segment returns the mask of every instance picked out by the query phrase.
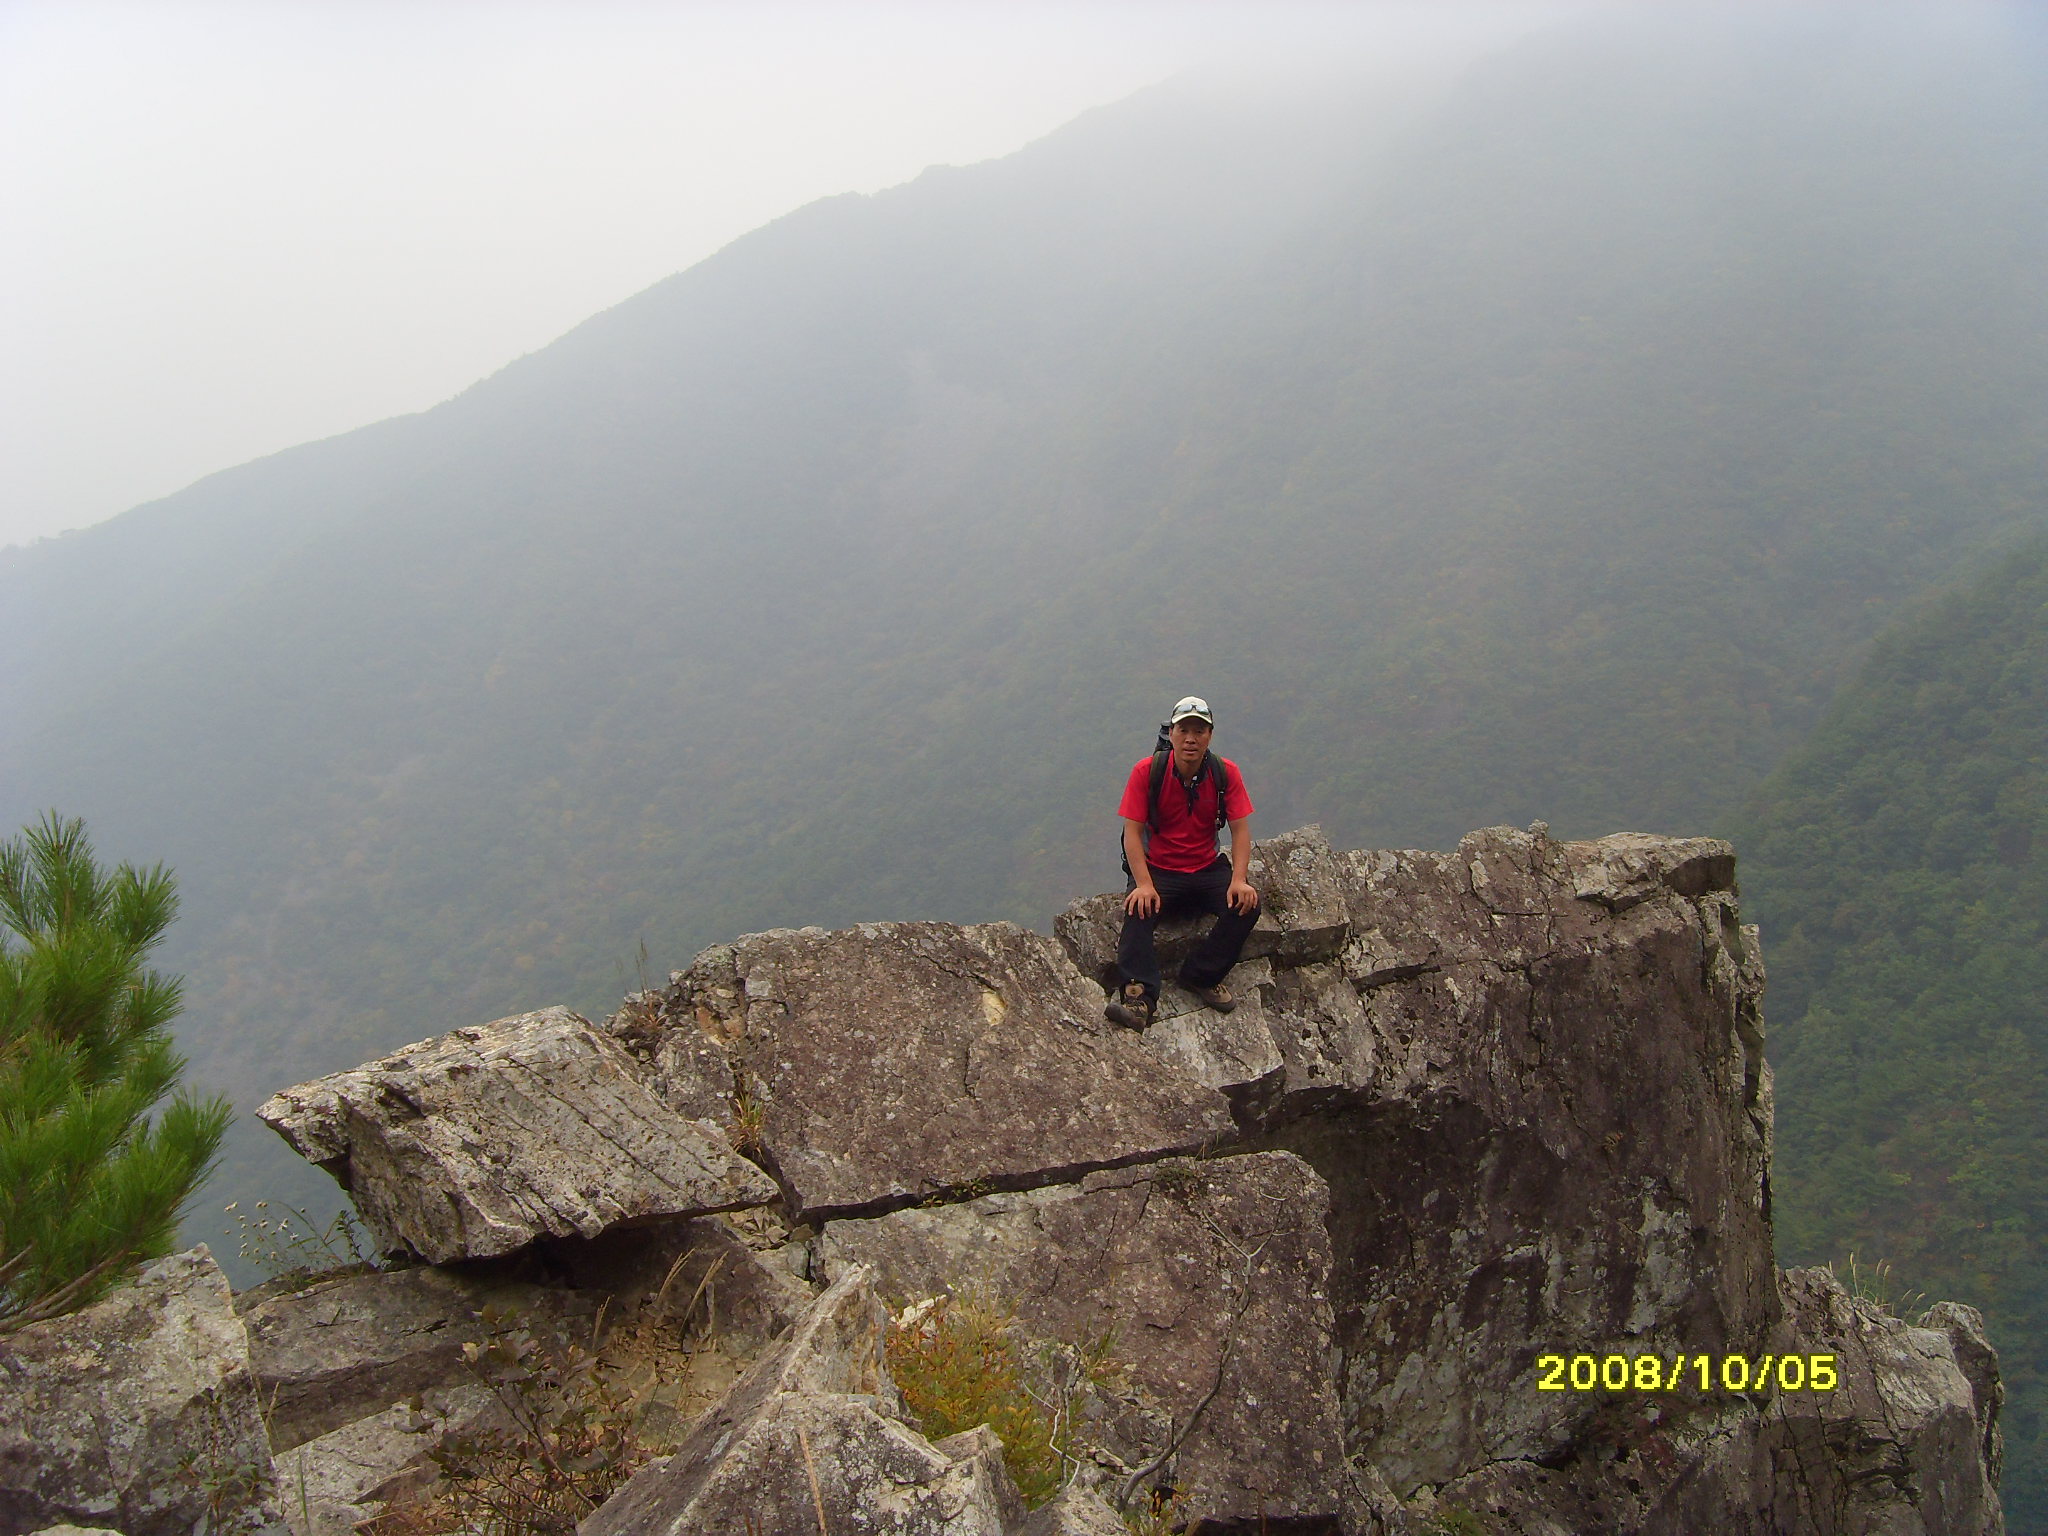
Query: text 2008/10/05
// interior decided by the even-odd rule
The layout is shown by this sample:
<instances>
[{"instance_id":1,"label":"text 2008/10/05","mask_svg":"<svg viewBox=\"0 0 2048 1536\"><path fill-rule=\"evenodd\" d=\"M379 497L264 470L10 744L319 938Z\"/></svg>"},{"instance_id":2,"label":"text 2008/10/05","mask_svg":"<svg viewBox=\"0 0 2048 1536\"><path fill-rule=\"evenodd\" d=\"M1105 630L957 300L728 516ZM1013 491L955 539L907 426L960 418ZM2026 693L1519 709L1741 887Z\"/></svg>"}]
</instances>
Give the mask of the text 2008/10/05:
<instances>
[{"instance_id":1,"label":"text 2008/10/05","mask_svg":"<svg viewBox=\"0 0 2048 1536\"><path fill-rule=\"evenodd\" d=\"M1539 1355L1536 1362L1538 1391L1670 1392L1690 1387L1702 1392L1742 1393L1770 1390L1832 1392L1839 1383L1835 1354L1767 1354L1754 1361L1746 1355L1680 1354L1674 1356L1609 1354Z\"/></svg>"}]
</instances>

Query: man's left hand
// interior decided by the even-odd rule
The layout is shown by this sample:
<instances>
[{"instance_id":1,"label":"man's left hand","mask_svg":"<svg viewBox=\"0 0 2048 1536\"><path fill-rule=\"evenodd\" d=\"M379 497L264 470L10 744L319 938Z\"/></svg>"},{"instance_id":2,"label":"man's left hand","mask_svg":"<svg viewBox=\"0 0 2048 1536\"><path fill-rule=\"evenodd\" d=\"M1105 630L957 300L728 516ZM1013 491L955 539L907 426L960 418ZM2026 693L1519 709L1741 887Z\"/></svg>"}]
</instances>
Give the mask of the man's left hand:
<instances>
[{"instance_id":1,"label":"man's left hand","mask_svg":"<svg viewBox=\"0 0 2048 1536\"><path fill-rule=\"evenodd\" d=\"M1259 902L1258 893L1250 883L1239 879L1233 879L1228 889L1227 900L1229 907L1234 911L1244 913L1255 910Z\"/></svg>"}]
</instances>

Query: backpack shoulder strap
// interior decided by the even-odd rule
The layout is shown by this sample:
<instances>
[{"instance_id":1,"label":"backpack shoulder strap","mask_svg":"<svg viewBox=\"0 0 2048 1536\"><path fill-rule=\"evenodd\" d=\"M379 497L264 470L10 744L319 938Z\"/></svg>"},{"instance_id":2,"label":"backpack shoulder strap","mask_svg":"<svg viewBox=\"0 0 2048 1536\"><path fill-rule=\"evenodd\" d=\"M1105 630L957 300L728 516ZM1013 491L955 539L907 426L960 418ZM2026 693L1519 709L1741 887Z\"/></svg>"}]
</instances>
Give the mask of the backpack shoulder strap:
<instances>
[{"instance_id":1,"label":"backpack shoulder strap","mask_svg":"<svg viewBox=\"0 0 2048 1536\"><path fill-rule=\"evenodd\" d=\"M1152 760L1147 808L1147 826L1156 830L1158 825L1158 806L1171 755L1170 750L1155 750Z\"/></svg>"},{"instance_id":2,"label":"backpack shoulder strap","mask_svg":"<svg viewBox=\"0 0 2048 1536\"><path fill-rule=\"evenodd\" d=\"M1228 827L1227 802L1231 781L1224 758L1212 753L1210 757L1216 782L1216 817L1219 830Z\"/></svg>"}]
</instances>

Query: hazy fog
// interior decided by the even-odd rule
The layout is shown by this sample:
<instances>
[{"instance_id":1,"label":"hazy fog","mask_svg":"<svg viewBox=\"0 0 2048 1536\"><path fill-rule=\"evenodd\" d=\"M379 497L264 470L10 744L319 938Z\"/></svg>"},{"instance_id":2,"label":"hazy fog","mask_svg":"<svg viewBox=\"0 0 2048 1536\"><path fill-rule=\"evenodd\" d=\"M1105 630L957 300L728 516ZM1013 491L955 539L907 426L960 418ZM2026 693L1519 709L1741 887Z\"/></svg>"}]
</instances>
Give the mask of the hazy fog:
<instances>
[{"instance_id":1,"label":"hazy fog","mask_svg":"<svg viewBox=\"0 0 2048 1536\"><path fill-rule=\"evenodd\" d=\"M1189 4L638 4L193 0L0 0L0 463L0 547L91 523L237 462L432 404L748 230L820 196L896 185L932 164L966 164L1005 154L1092 106L1204 61L1329 48L1332 39L1418 64L1505 38L1566 7Z\"/></svg>"}]
</instances>

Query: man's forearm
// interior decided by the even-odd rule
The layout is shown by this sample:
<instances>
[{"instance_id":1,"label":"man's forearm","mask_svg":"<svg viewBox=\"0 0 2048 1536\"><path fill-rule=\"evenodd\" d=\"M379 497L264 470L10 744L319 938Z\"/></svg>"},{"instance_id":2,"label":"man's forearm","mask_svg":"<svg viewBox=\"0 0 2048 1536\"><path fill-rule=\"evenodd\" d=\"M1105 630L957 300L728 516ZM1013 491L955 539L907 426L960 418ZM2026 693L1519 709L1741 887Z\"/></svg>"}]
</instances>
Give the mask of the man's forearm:
<instances>
[{"instance_id":1,"label":"man's forearm","mask_svg":"<svg viewBox=\"0 0 2048 1536\"><path fill-rule=\"evenodd\" d=\"M1126 825L1123 834L1124 851L1134 884L1137 888L1145 888L1153 884L1142 838L1136 829Z\"/></svg>"},{"instance_id":2,"label":"man's forearm","mask_svg":"<svg viewBox=\"0 0 2048 1536\"><path fill-rule=\"evenodd\" d=\"M1251 843L1248 816L1231 825L1231 845L1230 856L1234 880L1248 883L1248 868L1250 859Z\"/></svg>"}]
</instances>

